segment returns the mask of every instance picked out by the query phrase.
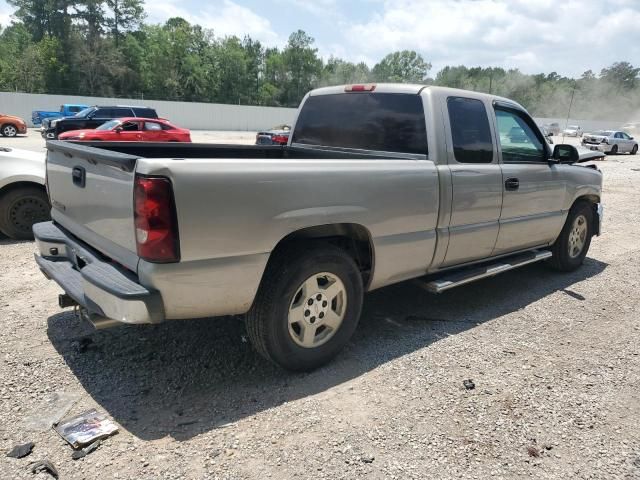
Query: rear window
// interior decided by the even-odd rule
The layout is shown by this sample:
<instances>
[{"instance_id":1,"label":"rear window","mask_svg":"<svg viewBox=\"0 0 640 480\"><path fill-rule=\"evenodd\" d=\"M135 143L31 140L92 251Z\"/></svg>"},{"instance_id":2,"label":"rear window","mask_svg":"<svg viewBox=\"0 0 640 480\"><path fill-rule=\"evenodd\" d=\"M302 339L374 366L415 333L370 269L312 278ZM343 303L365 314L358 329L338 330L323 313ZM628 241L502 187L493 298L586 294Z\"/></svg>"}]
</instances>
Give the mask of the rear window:
<instances>
[{"instance_id":1,"label":"rear window","mask_svg":"<svg viewBox=\"0 0 640 480\"><path fill-rule=\"evenodd\" d=\"M157 118L157 114L155 110L150 108L138 108L134 107L133 110L136 117L145 118Z\"/></svg>"},{"instance_id":2,"label":"rear window","mask_svg":"<svg viewBox=\"0 0 640 480\"><path fill-rule=\"evenodd\" d=\"M347 93L343 94L312 96L304 103L293 133L293 143L370 150L426 155L428 151L424 110L421 97L417 95L382 93Z\"/></svg>"},{"instance_id":3,"label":"rear window","mask_svg":"<svg viewBox=\"0 0 640 480\"><path fill-rule=\"evenodd\" d=\"M460 97L450 97L447 102L455 157L459 163L491 163L493 159L493 146L487 113L484 105L480 100ZM510 133L513 135L519 133L515 130L523 131L517 127L513 127Z\"/></svg>"}]
</instances>

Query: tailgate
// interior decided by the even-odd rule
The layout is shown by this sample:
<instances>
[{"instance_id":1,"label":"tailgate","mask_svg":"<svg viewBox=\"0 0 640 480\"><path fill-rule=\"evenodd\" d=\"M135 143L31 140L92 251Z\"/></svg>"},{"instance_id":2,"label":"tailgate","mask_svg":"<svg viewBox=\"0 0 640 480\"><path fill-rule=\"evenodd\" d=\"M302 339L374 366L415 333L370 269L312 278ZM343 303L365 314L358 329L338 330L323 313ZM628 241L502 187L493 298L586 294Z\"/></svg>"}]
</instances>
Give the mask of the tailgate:
<instances>
[{"instance_id":1,"label":"tailgate","mask_svg":"<svg viewBox=\"0 0 640 480\"><path fill-rule=\"evenodd\" d=\"M137 267L136 245L133 212L133 193L136 157L93 147L51 140L47 145L47 183L52 206L52 218L80 239L107 256L135 271Z\"/></svg>"}]
</instances>

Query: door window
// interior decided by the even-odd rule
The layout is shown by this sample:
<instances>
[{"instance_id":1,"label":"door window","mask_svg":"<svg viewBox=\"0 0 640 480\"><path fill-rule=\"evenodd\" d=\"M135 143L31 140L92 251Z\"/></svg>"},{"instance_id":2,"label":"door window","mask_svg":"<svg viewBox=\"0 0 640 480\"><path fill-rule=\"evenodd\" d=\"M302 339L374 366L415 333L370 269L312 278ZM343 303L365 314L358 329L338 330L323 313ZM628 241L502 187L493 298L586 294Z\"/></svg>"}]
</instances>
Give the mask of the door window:
<instances>
[{"instance_id":1,"label":"door window","mask_svg":"<svg viewBox=\"0 0 640 480\"><path fill-rule=\"evenodd\" d=\"M493 159L493 146L487 113L484 105L480 100L460 97L450 97L447 102L455 159L460 163L491 163Z\"/></svg>"},{"instance_id":2,"label":"door window","mask_svg":"<svg viewBox=\"0 0 640 480\"><path fill-rule=\"evenodd\" d=\"M138 122L126 122L122 124L122 129L127 132L138 131L139 127Z\"/></svg>"},{"instance_id":3,"label":"door window","mask_svg":"<svg viewBox=\"0 0 640 480\"><path fill-rule=\"evenodd\" d=\"M161 131L162 129L161 125L155 122L145 122L144 125L144 129L147 131Z\"/></svg>"},{"instance_id":4,"label":"door window","mask_svg":"<svg viewBox=\"0 0 640 480\"><path fill-rule=\"evenodd\" d=\"M503 162L508 163L522 163L541 162L546 161L546 152L542 140L532 127L532 121L524 114L518 111L504 108L496 107L495 110L497 121L499 137L502 153Z\"/></svg>"}]
</instances>

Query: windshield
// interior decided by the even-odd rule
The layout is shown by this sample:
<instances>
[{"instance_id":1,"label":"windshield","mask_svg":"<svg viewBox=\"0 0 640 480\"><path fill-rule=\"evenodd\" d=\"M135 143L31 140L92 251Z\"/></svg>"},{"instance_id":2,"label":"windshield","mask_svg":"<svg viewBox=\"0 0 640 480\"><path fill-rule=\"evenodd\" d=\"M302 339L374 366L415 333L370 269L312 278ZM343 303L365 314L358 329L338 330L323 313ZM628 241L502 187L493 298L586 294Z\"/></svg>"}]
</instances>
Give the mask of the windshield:
<instances>
[{"instance_id":1,"label":"windshield","mask_svg":"<svg viewBox=\"0 0 640 480\"><path fill-rule=\"evenodd\" d=\"M94 109L91 107L84 109L74 115L76 117L85 117Z\"/></svg>"},{"instance_id":2,"label":"windshield","mask_svg":"<svg viewBox=\"0 0 640 480\"><path fill-rule=\"evenodd\" d=\"M593 134L595 135L604 136L610 136L615 132L611 131L597 131Z\"/></svg>"},{"instance_id":3,"label":"windshield","mask_svg":"<svg viewBox=\"0 0 640 480\"><path fill-rule=\"evenodd\" d=\"M113 120L103 124L96 128L96 130L110 130L114 128L121 123L120 122L119 120Z\"/></svg>"}]
</instances>

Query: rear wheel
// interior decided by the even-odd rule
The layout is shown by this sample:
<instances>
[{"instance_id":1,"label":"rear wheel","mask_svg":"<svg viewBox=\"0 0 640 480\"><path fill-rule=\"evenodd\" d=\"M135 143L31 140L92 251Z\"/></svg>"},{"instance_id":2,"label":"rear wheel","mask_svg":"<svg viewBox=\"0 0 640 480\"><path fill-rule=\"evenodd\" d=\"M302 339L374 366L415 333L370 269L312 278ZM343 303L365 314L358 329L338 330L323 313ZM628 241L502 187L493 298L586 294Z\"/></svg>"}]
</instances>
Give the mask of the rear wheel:
<instances>
[{"instance_id":1,"label":"rear wheel","mask_svg":"<svg viewBox=\"0 0 640 480\"><path fill-rule=\"evenodd\" d=\"M327 363L346 345L356 328L361 311L363 292L362 278L354 261L346 252L332 245L317 245L310 248L288 248L276 253L266 272L254 304L246 318L247 330L252 343L258 352L269 360L288 370L299 371L308 371Z\"/></svg>"},{"instance_id":2,"label":"rear wheel","mask_svg":"<svg viewBox=\"0 0 640 480\"><path fill-rule=\"evenodd\" d=\"M36 187L22 187L9 191L0 198L0 231L9 237L18 240L33 239L32 225L36 223L46 221L50 218L50 208L47 196L43 190Z\"/></svg>"},{"instance_id":3,"label":"rear wheel","mask_svg":"<svg viewBox=\"0 0 640 480\"><path fill-rule=\"evenodd\" d=\"M570 210L565 224L558 238L552 247L553 256L548 262L554 269L567 272L575 270L581 266L588 251L593 233L593 209L591 203L582 201L575 204Z\"/></svg>"},{"instance_id":4,"label":"rear wheel","mask_svg":"<svg viewBox=\"0 0 640 480\"><path fill-rule=\"evenodd\" d=\"M2 126L1 132L3 136L8 137L14 137L17 135L18 131L16 127L14 125L10 124L5 124L7 125Z\"/></svg>"}]
</instances>

